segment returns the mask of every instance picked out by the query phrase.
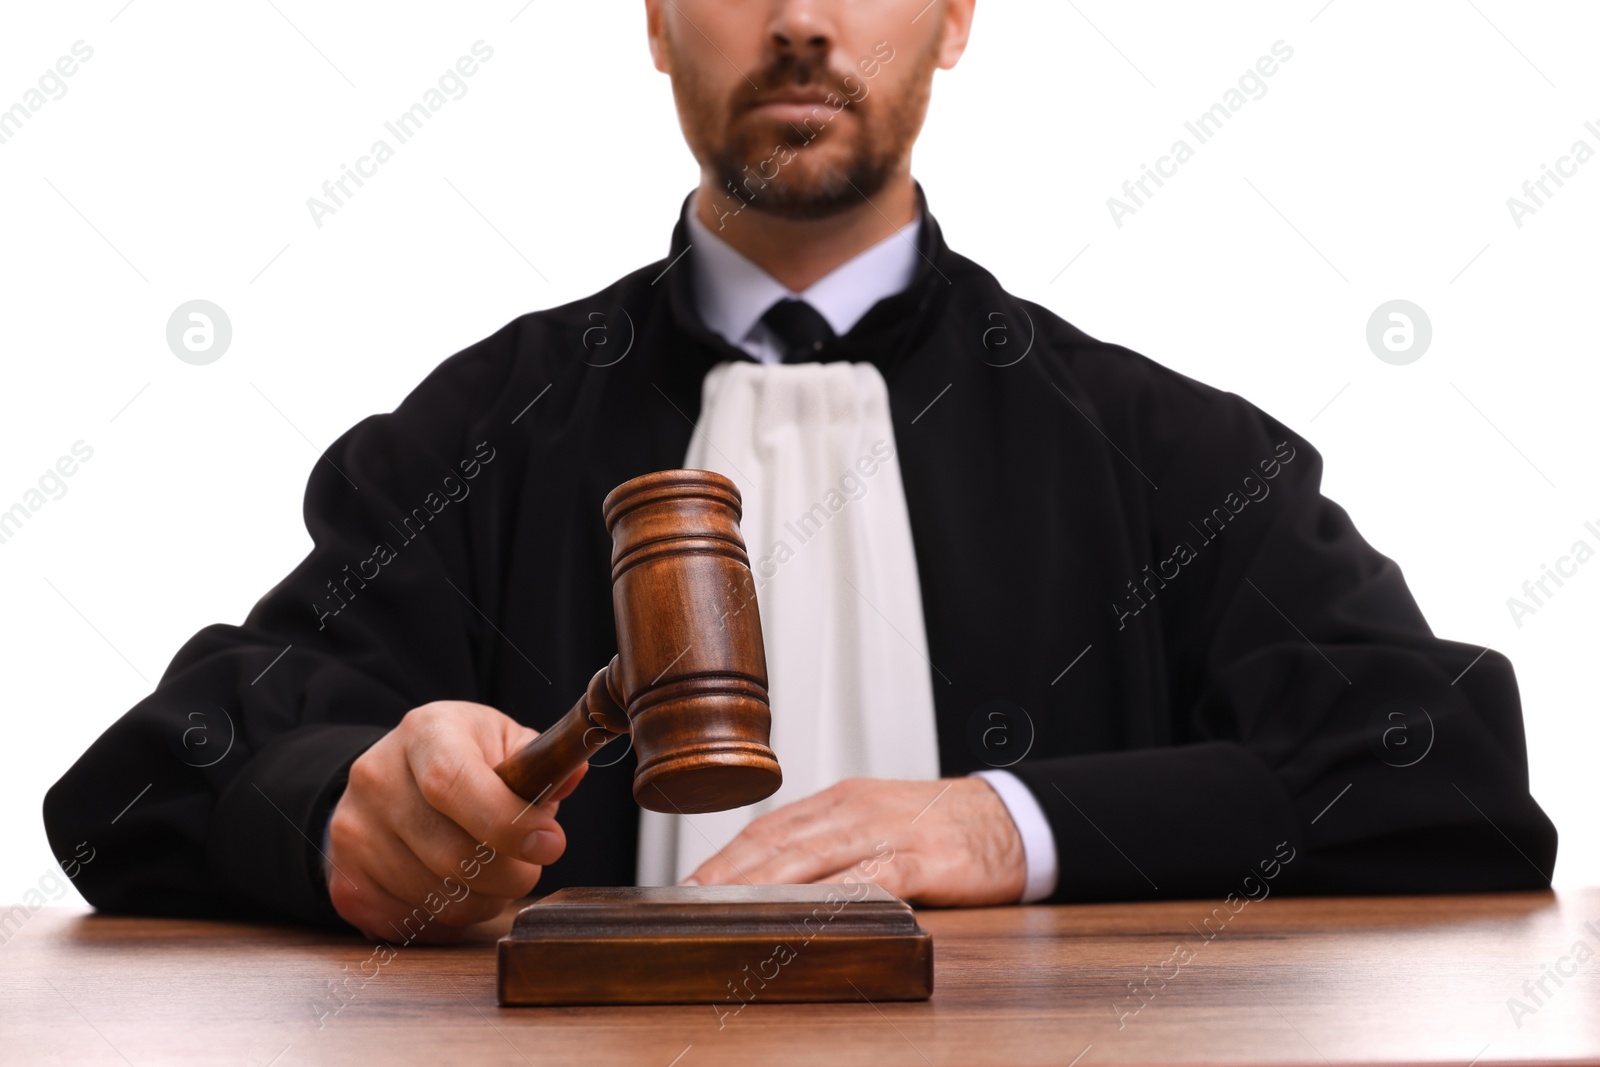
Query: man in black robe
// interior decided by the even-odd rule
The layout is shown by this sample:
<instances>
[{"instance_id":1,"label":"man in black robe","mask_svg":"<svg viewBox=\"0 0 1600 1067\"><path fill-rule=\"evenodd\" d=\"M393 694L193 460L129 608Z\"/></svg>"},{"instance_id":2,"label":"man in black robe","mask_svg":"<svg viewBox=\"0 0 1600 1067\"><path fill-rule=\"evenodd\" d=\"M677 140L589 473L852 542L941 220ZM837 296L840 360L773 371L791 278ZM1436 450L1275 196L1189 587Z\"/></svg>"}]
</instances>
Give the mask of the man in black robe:
<instances>
[{"instance_id":1,"label":"man in black robe","mask_svg":"<svg viewBox=\"0 0 1600 1067\"><path fill-rule=\"evenodd\" d=\"M965 45L974 0L744 5L649 2L651 52L672 85L701 176L662 259L573 304L523 316L439 365L392 413L368 417L336 440L309 476L304 512L314 550L236 625L207 626L181 648L153 693L113 724L45 796L45 824L58 857L94 850L75 882L97 908L156 914L255 916L352 925L377 937L419 912L432 920L420 940L446 940L534 887L633 884L638 827L629 759L573 776L556 802L529 809L491 773L494 765L560 716L615 649L602 497L628 477L682 465L711 367L753 359L750 344L707 325L689 216L795 295L916 224L911 276L842 331L816 331L810 359L871 364L885 381L920 583L937 724L938 781L846 780L757 821L694 873L700 883L821 881L894 852L872 875L892 891L925 903L1067 902L1288 892L1359 893L1530 889L1549 885L1557 835L1530 794L1517 688L1505 657L1433 637L1394 563L1365 543L1341 508L1319 494L1321 459L1308 442L1253 406L1083 333L947 247L908 166L936 67L952 67ZM1021 802L971 772L1002 766L1026 788ZM1045 843L1022 826L1021 806L1043 814ZM1040 852L1050 854L1044 892L1032 891Z\"/></svg>"}]
</instances>

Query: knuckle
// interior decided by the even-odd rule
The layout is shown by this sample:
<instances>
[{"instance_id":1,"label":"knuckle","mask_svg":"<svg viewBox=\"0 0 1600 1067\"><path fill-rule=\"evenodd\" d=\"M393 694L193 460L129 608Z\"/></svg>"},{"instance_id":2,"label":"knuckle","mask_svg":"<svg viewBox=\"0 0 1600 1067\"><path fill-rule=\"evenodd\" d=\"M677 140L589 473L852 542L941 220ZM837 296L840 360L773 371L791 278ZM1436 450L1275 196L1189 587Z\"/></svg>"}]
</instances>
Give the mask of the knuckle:
<instances>
[{"instance_id":1,"label":"knuckle","mask_svg":"<svg viewBox=\"0 0 1600 1067\"><path fill-rule=\"evenodd\" d=\"M357 846L362 836L360 818L353 814L347 806L341 804L335 808L329 823L329 844L334 851L343 852Z\"/></svg>"},{"instance_id":2,"label":"knuckle","mask_svg":"<svg viewBox=\"0 0 1600 1067\"><path fill-rule=\"evenodd\" d=\"M402 722L413 729L430 725L438 718L441 710L439 702L430 702L410 709L403 717Z\"/></svg>"},{"instance_id":3,"label":"knuckle","mask_svg":"<svg viewBox=\"0 0 1600 1067\"><path fill-rule=\"evenodd\" d=\"M429 760L416 777L417 786L427 801L436 808L446 805L457 793L467 770L466 764L460 759L436 757Z\"/></svg>"},{"instance_id":4,"label":"knuckle","mask_svg":"<svg viewBox=\"0 0 1600 1067\"><path fill-rule=\"evenodd\" d=\"M789 850L792 854L796 854L811 862L814 866L821 864L827 859L828 851L825 843L817 840L809 840L800 843Z\"/></svg>"},{"instance_id":5,"label":"knuckle","mask_svg":"<svg viewBox=\"0 0 1600 1067\"><path fill-rule=\"evenodd\" d=\"M788 836L770 815L764 815L749 823L742 834L748 842L755 845L780 851L786 848L788 843Z\"/></svg>"},{"instance_id":6,"label":"knuckle","mask_svg":"<svg viewBox=\"0 0 1600 1067\"><path fill-rule=\"evenodd\" d=\"M930 888L925 882L925 867L918 857L907 853L899 857L899 862L891 868L885 867L875 874L873 880L889 891L901 896L922 897Z\"/></svg>"},{"instance_id":7,"label":"knuckle","mask_svg":"<svg viewBox=\"0 0 1600 1067\"><path fill-rule=\"evenodd\" d=\"M862 777L849 777L836 783L825 791L831 806L847 806L858 802L865 794L870 786L870 780Z\"/></svg>"},{"instance_id":8,"label":"knuckle","mask_svg":"<svg viewBox=\"0 0 1600 1067\"><path fill-rule=\"evenodd\" d=\"M356 759L351 765L347 778L347 790L362 793L373 791L381 785L383 777L377 766L378 761L370 750Z\"/></svg>"},{"instance_id":9,"label":"knuckle","mask_svg":"<svg viewBox=\"0 0 1600 1067\"><path fill-rule=\"evenodd\" d=\"M358 927L362 926L362 920L366 918L367 907L364 897L360 890L346 879L336 876L329 885L330 901L340 916Z\"/></svg>"},{"instance_id":10,"label":"knuckle","mask_svg":"<svg viewBox=\"0 0 1600 1067\"><path fill-rule=\"evenodd\" d=\"M455 899L460 899L479 894L488 883L477 876L481 876L484 872L480 861L476 861L471 852L459 847L429 847L427 855L419 857L438 881L440 892ZM479 862L478 868L474 871L473 862Z\"/></svg>"},{"instance_id":11,"label":"knuckle","mask_svg":"<svg viewBox=\"0 0 1600 1067\"><path fill-rule=\"evenodd\" d=\"M413 708L405 714L396 730L409 746L420 743L426 743L436 738L458 720L443 703L436 701Z\"/></svg>"}]
</instances>

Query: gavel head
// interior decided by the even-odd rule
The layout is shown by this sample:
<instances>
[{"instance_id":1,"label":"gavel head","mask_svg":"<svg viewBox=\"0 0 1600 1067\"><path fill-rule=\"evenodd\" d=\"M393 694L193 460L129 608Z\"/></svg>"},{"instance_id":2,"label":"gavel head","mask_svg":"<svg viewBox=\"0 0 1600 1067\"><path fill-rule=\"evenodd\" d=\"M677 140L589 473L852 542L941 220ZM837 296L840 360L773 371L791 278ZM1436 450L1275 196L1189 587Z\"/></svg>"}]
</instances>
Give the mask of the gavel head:
<instances>
[{"instance_id":1,"label":"gavel head","mask_svg":"<svg viewBox=\"0 0 1600 1067\"><path fill-rule=\"evenodd\" d=\"M732 809L769 797L782 785L781 769L769 744L771 723L765 657L752 573L739 525L743 506L737 486L718 473L700 470L668 470L631 479L608 493L603 506L605 524L613 539L612 572L614 612L619 652L611 670L611 695L626 711L638 760L633 790L636 801L646 809L689 814Z\"/></svg>"}]
</instances>

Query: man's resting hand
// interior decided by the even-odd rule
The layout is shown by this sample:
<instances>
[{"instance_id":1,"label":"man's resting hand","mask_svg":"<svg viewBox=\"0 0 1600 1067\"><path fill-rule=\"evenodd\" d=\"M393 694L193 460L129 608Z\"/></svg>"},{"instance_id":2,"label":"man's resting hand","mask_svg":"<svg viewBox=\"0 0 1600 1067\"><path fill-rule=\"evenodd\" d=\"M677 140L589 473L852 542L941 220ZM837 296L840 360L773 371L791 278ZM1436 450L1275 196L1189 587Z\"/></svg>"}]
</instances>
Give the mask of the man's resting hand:
<instances>
[{"instance_id":1,"label":"man's resting hand","mask_svg":"<svg viewBox=\"0 0 1600 1067\"><path fill-rule=\"evenodd\" d=\"M410 710L399 725L356 760L329 824L330 898L340 916L373 939L445 943L457 940L467 926L496 917L509 901L526 895L538 881L542 866L555 861L565 849L565 835L555 820L557 802L572 792L587 768L581 768L538 807L513 793L494 772L494 767L538 735L490 706L462 701L438 701Z\"/></svg>"},{"instance_id":2,"label":"man's resting hand","mask_svg":"<svg viewBox=\"0 0 1600 1067\"><path fill-rule=\"evenodd\" d=\"M754 819L734 840L695 871L688 881L706 885L822 883L869 880L902 898L932 905L991 905L1017 902L1024 890L1027 864L1022 841L1005 804L982 778L969 777L929 781L852 778Z\"/></svg>"}]
</instances>

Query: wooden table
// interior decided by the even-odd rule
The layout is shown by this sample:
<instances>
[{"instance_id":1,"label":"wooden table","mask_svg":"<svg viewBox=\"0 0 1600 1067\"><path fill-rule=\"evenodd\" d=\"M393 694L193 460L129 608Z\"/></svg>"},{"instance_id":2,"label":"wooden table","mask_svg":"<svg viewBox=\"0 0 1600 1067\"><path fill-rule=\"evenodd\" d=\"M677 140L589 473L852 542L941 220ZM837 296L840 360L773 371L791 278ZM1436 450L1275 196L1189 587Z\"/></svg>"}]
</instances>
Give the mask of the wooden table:
<instances>
[{"instance_id":1,"label":"wooden table","mask_svg":"<svg viewBox=\"0 0 1600 1067\"><path fill-rule=\"evenodd\" d=\"M753 1003L723 1019L709 1006L540 1009L495 1006L493 924L452 949L404 948L379 968L366 942L296 929L107 917L49 907L34 914L0 946L0 1063L296 1065L313 1063L515 1065L849 1065L1157 1062L1226 1063L1600 1062L1600 889L1558 894L1261 900L1232 913L1214 902L922 911L918 919L935 935L936 993L927 1003L795 1005ZM1546 996L1536 984L1549 966L1568 975L1545 979ZM329 989L346 982L342 1003ZM1510 997L1532 1010L1513 1013Z\"/></svg>"}]
</instances>

